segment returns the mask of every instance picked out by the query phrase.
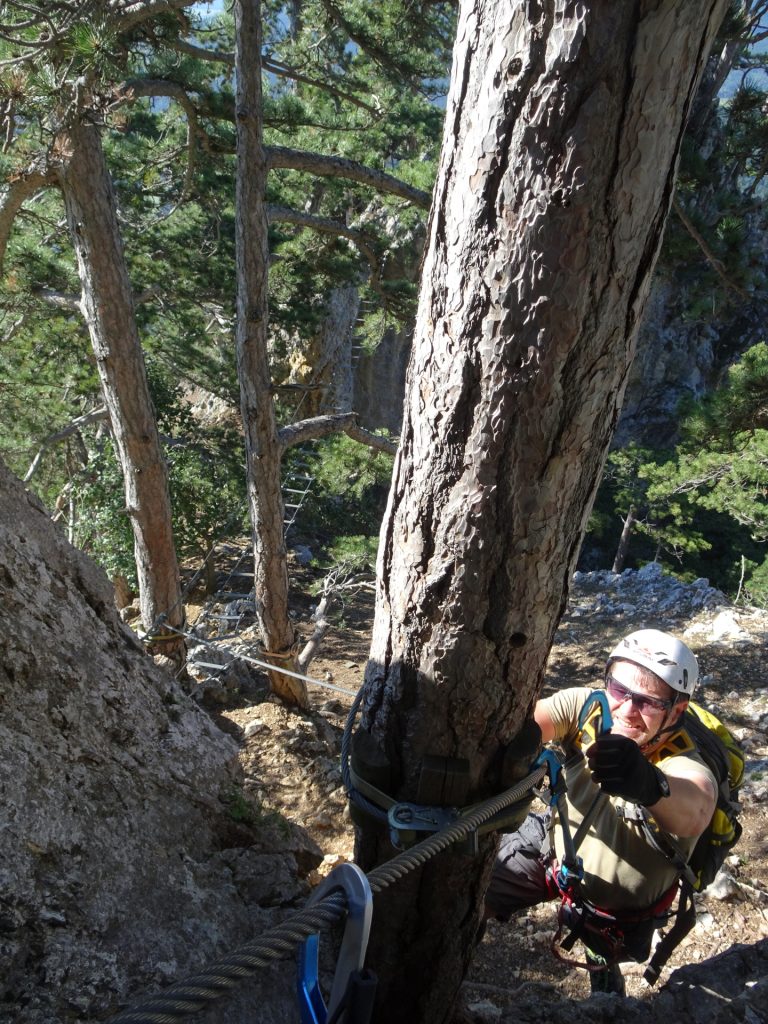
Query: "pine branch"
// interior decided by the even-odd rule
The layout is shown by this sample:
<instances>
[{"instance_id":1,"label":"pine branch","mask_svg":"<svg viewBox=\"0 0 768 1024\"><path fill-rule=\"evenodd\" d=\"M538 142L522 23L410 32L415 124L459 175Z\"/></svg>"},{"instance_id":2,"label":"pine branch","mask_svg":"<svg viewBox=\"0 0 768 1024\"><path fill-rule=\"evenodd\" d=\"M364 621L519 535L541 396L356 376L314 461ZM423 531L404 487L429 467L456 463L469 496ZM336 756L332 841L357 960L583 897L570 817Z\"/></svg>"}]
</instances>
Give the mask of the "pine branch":
<instances>
[{"instance_id":1,"label":"pine branch","mask_svg":"<svg viewBox=\"0 0 768 1024\"><path fill-rule=\"evenodd\" d=\"M380 435L375 434L361 427L355 422L347 427L344 432L352 439L357 441L375 450L387 453L394 456L397 452L398 444Z\"/></svg>"},{"instance_id":2,"label":"pine branch","mask_svg":"<svg viewBox=\"0 0 768 1024\"><path fill-rule=\"evenodd\" d=\"M280 222L290 223L300 226L307 227L320 233L347 238L354 244L369 263L373 273L377 278L380 268L379 258L366 237L361 232L348 228L343 222L287 208L273 205L269 205L266 210L269 223Z\"/></svg>"},{"instance_id":3,"label":"pine branch","mask_svg":"<svg viewBox=\"0 0 768 1024\"><path fill-rule=\"evenodd\" d=\"M345 414L317 416L283 426L278 432L278 439L282 453L291 447L309 440L313 440L333 434L343 432L356 421L357 414L353 411Z\"/></svg>"},{"instance_id":4,"label":"pine branch","mask_svg":"<svg viewBox=\"0 0 768 1024\"><path fill-rule=\"evenodd\" d=\"M305 84L339 98L355 106L378 116L380 112L376 107L369 104L350 93L337 87L329 82L325 82L305 74L299 70L262 54L262 68L273 75ZM178 39L168 44L170 49L204 60L223 64L234 68L234 53L202 47L185 40Z\"/></svg>"},{"instance_id":5,"label":"pine branch","mask_svg":"<svg viewBox=\"0 0 768 1024\"><path fill-rule=\"evenodd\" d=\"M6 249L14 221L25 201L41 189L56 184L56 171L47 165L47 159L35 163L27 170L12 176L8 182L7 190L0 205L0 277L2 273Z\"/></svg>"},{"instance_id":6,"label":"pine branch","mask_svg":"<svg viewBox=\"0 0 768 1024\"><path fill-rule=\"evenodd\" d=\"M39 466L46 451L54 444L75 433L92 422L109 418L106 407L102 407L75 418L65 427L49 435L42 443L23 479L25 483L29 482Z\"/></svg>"},{"instance_id":7,"label":"pine branch","mask_svg":"<svg viewBox=\"0 0 768 1024\"><path fill-rule=\"evenodd\" d=\"M340 177L366 185L378 191L397 196L424 210L429 210L432 195L404 182L395 176L349 159L282 147L266 146L265 153L269 169L286 169L297 170L323 177ZM138 97L163 96L176 100L182 107L187 115L189 122L194 124L196 134L209 146L210 138L199 125L199 115L220 117L234 123L234 104L229 105L226 111L214 111L205 103L197 106L189 94L180 84L164 79L146 79L136 78L125 81L116 91L117 103L126 103Z\"/></svg>"},{"instance_id":8,"label":"pine branch","mask_svg":"<svg viewBox=\"0 0 768 1024\"><path fill-rule=\"evenodd\" d=\"M347 34L351 42L355 43L364 52L383 70L400 79L405 78L410 81L422 77L428 77L428 71L409 67L395 60L392 54L383 48L368 34L357 28L346 18L338 5L332 0L319 0L322 6L332 21Z\"/></svg>"},{"instance_id":9,"label":"pine branch","mask_svg":"<svg viewBox=\"0 0 768 1024\"><path fill-rule=\"evenodd\" d=\"M728 278L722 263L714 254L706 241L690 220L675 196L672 205L675 212L685 228L701 250L705 258L727 288L733 291L746 301L750 301L750 297L746 291Z\"/></svg>"},{"instance_id":10,"label":"pine branch","mask_svg":"<svg viewBox=\"0 0 768 1024\"><path fill-rule=\"evenodd\" d=\"M284 426L277 432L282 453L291 447L309 440L313 440L336 433L345 433L351 438L373 449L395 455L398 445L386 438L366 430L358 425L356 411L341 414L313 417Z\"/></svg>"},{"instance_id":11,"label":"pine branch","mask_svg":"<svg viewBox=\"0 0 768 1024\"><path fill-rule=\"evenodd\" d=\"M266 148L269 169L277 168L299 170L320 176L341 177L367 185L379 191L399 196L421 209L428 210L431 204L431 195L406 183L392 175L346 158L327 156L311 152L273 146Z\"/></svg>"},{"instance_id":12,"label":"pine branch","mask_svg":"<svg viewBox=\"0 0 768 1024\"><path fill-rule=\"evenodd\" d=\"M195 0L109 0L107 7L110 13L118 16L120 31L124 31L138 24L163 14L181 10L194 6Z\"/></svg>"}]
</instances>

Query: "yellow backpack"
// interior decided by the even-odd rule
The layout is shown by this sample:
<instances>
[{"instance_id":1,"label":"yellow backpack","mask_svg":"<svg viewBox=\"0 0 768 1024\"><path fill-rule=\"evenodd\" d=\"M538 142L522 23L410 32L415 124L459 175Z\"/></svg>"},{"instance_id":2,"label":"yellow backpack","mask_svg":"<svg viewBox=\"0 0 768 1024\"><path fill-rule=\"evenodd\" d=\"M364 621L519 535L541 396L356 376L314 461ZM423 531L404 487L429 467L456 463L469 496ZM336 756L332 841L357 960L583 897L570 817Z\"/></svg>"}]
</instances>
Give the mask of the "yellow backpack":
<instances>
[{"instance_id":1,"label":"yellow backpack","mask_svg":"<svg viewBox=\"0 0 768 1024\"><path fill-rule=\"evenodd\" d=\"M735 738L717 717L692 701L683 717L680 730L674 733L656 753L657 759L685 752L695 748L713 773L718 783L718 797L715 811L708 827L698 840L688 862L688 879L694 891L701 891L713 881L726 856L738 840L743 830L739 818L738 790L743 780L745 757Z\"/></svg>"}]
</instances>

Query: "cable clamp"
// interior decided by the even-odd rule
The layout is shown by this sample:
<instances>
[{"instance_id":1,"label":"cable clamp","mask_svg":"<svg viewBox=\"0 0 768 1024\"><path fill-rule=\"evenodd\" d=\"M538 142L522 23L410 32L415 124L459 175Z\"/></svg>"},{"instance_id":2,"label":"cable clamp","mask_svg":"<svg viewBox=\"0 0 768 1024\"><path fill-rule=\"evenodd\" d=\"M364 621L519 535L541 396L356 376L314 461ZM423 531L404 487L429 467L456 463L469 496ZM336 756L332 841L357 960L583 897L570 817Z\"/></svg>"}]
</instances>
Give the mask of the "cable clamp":
<instances>
[{"instance_id":1,"label":"cable clamp","mask_svg":"<svg viewBox=\"0 0 768 1024\"><path fill-rule=\"evenodd\" d=\"M387 815L390 832L390 841L395 849L403 850L417 842L420 837L418 833L434 833L442 830L458 819L459 811L455 808L426 806L400 801L389 808Z\"/></svg>"}]
</instances>

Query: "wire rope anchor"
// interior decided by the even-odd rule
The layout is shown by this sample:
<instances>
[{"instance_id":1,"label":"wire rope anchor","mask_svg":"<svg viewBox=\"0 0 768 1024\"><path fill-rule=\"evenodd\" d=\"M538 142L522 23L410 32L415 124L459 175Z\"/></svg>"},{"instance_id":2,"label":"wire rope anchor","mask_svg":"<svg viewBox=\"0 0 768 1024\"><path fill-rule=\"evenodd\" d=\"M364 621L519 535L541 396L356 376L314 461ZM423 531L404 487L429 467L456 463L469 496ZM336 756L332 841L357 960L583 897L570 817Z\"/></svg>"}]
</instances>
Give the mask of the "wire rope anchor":
<instances>
[{"instance_id":1,"label":"wire rope anchor","mask_svg":"<svg viewBox=\"0 0 768 1024\"><path fill-rule=\"evenodd\" d=\"M377 981L375 974L363 968L371 924L373 896L367 877L356 864L341 864L315 890L307 906L315 904L333 892L343 890L347 899L347 917L328 1004L325 1004L319 982L319 934L310 935L299 947L298 962L298 994L301 1024L367 1024L371 1017Z\"/></svg>"},{"instance_id":2,"label":"wire rope anchor","mask_svg":"<svg viewBox=\"0 0 768 1024\"><path fill-rule=\"evenodd\" d=\"M454 808L427 806L400 801L389 808L387 816L390 832L390 841L395 849L403 850L417 841L419 832L434 833L440 831L458 819L459 815L458 810Z\"/></svg>"}]
</instances>

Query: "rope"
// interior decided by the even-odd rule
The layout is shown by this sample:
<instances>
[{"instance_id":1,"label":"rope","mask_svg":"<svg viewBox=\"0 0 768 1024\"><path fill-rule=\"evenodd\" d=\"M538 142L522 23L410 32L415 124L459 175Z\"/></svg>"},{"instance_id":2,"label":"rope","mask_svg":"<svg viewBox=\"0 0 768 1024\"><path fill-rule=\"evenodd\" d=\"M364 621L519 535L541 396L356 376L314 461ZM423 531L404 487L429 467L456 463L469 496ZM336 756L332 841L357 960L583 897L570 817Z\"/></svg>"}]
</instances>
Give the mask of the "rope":
<instances>
[{"instance_id":1,"label":"rope","mask_svg":"<svg viewBox=\"0 0 768 1024\"><path fill-rule=\"evenodd\" d=\"M147 1000L135 1009L122 1012L110 1020L110 1024L174 1024L202 1010L268 963L288 957L297 944L318 931L321 926L335 923L343 915L346 901L343 893L329 894L317 904L296 913L280 925L267 931L260 939L247 944L185 981L171 986L162 993ZM519 801L542 780L546 770L542 765L510 789L482 803L439 832L429 836L415 846L372 870L367 876L373 893L378 893L456 842L464 838L506 807Z\"/></svg>"},{"instance_id":2,"label":"rope","mask_svg":"<svg viewBox=\"0 0 768 1024\"><path fill-rule=\"evenodd\" d=\"M271 671L277 670L281 674L302 680L310 684L328 689L354 697L358 696L358 691L353 691L310 676L280 667L268 662L246 655L227 650L234 660L240 660ZM166 629L193 641L197 644L218 650L222 650L220 644L206 640L190 632L166 625ZM227 665L216 666L225 669Z\"/></svg>"},{"instance_id":3,"label":"rope","mask_svg":"<svg viewBox=\"0 0 768 1024\"><path fill-rule=\"evenodd\" d=\"M260 968L274 961L287 958L301 941L318 932L323 925L333 924L342 917L346 906L346 898L342 892L331 894L316 905L291 915L285 922L265 932L261 938L240 947L234 952L214 962L202 971L186 980L172 985L161 993L148 999L134 1009L123 1011L110 1020L110 1024L173 1024L202 1010L250 977Z\"/></svg>"},{"instance_id":4,"label":"rope","mask_svg":"<svg viewBox=\"0 0 768 1024\"><path fill-rule=\"evenodd\" d=\"M291 660L295 655L298 648L298 644L294 644L290 651L286 652L273 652L262 649L265 657L273 658L279 660Z\"/></svg>"}]
</instances>

